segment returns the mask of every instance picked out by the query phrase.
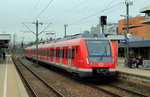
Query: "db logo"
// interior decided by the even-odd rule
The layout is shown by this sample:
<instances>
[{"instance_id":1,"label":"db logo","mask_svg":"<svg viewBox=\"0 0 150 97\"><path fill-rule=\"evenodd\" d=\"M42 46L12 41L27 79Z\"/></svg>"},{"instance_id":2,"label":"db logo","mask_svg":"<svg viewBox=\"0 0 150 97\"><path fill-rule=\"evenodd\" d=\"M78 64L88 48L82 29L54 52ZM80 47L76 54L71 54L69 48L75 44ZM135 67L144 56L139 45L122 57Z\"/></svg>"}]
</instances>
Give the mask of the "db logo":
<instances>
[{"instance_id":1,"label":"db logo","mask_svg":"<svg viewBox=\"0 0 150 97\"><path fill-rule=\"evenodd\" d=\"M101 64L100 62L99 66L103 66L102 62Z\"/></svg>"}]
</instances>

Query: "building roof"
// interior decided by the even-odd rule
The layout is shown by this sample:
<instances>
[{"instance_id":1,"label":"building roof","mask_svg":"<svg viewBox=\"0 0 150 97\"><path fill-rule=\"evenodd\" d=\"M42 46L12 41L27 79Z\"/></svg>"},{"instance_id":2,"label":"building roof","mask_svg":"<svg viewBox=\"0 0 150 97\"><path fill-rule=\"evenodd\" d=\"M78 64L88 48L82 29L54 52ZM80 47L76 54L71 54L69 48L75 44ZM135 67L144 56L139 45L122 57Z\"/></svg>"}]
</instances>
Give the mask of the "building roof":
<instances>
[{"instance_id":1,"label":"building roof","mask_svg":"<svg viewBox=\"0 0 150 97\"><path fill-rule=\"evenodd\" d=\"M140 13L143 13L150 12L150 6L148 6L140 9Z\"/></svg>"},{"instance_id":2,"label":"building roof","mask_svg":"<svg viewBox=\"0 0 150 97\"><path fill-rule=\"evenodd\" d=\"M11 39L11 35L9 34L0 34L0 40L10 40Z\"/></svg>"},{"instance_id":3,"label":"building roof","mask_svg":"<svg viewBox=\"0 0 150 97\"><path fill-rule=\"evenodd\" d=\"M150 40L145 40L143 41L137 41L129 42L129 47L136 47L134 48L139 47L150 47ZM125 44L123 43L119 43L119 48L124 47L125 47Z\"/></svg>"},{"instance_id":4,"label":"building roof","mask_svg":"<svg viewBox=\"0 0 150 97\"><path fill-rule=\"evenodd\" d=\"M0 48L8 48L9 44L9 42L11 39L11 35L9 34L0 34Z\"/></svg>"}]
</instances>

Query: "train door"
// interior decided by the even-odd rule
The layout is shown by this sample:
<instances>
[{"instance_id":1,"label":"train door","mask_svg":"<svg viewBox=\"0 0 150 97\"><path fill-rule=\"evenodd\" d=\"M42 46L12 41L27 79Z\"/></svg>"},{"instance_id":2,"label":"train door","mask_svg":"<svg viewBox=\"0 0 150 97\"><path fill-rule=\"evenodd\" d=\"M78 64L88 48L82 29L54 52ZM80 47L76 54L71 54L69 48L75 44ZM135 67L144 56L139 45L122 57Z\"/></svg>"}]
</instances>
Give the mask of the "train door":
<instances>
[{"instance_id":1,"label":"train door","mask_svg":"<svg viewBox=\"0 0 150 97\"><path fill-rule=\"evenodd\" d=\"M39 48L40 52L39 51L40 59L42 59L42 48Z\"/></svg>"},{"instance_id":2,"label":"train door","mask_svg":"<svg viewBox=\"0 0 150 97\"><path fill-rule=\"evenodd\" d=\"M53 62L56 63L56 47L54 47L54 54L53 59L54 57Z\"/></svg>"},{"instance_id":3,"label":"train door","mask_svg":"<svg viewBox=\"0 0 150 97\"><path fill-rule=\"evenodd\" d=\"M68 71L70 71L72 67L71 66L71 62L72 50L72 46L69 46L68 49L67 57L68 59Z\"/></svg>"},{"instance_id":4,"label":"train door","mask_svg":"<svg viewBox=\"0 0 150 97\"><path fill-rule=\"evenodd\" d=\"M48 61L50 61L50 48L48 48Z\"/></svg>"},{"instance_id":5,"label":"train door","mask_svg":"<svg viewBox=\"0 0 150 97\"><path fill-rule=\"evenodd\" d=\"M46 59L48 62L49 54L49 48L46 48Z\"/></svg>"},{"instance_id":6,"label":"train door","mask_svg":"<svg viewBox=\"0 0 150 97\"><path fill-rule=\"evenodd\" d=\"M60 61L60 47L57 47L56 50L56 63L59 63Z\"/></svg>"},{"instance_id":7,"label":"train door","mask_svg":"<svg viewBox=\"0 0 150 97\"><path fill-rule=\"evenodd\" d=\"M62 64L67 65L68 65L68 60L67 55L68 51L68 47L62 47L63 51L62 52Z\"/></svg>"},{"instance_id":8,"label":"train door","mask_svg":"<svg viewBox=\"0 0 150 97\"><path fill-rule=\"evenodd\" d=\"M60 56L59 54L60 58L59 56L60 60L60 64L62 64L63 53L63 49L64 48L60 47Z\"/></svg>"},{"instance_id":9,"label":"train door","mask_svg":"<svg viewBox=\"0 0 150 97\"><path fill-rule=\"evenodd\" d=\"M76 62L77 64L77 59L78 57L76 51L77 51L77 47L76 49L77 46L72 46L71 53L72 53L71 56L71 64L73 68L74 66L77 70L77 65Z\"/></svg>"},{"instance_id":10,"label":"train door","mask_svg":"<svg viewBox=\"0 0 150 97\"><path fill-rule=\"evenodd\" d=\"M54 60L54 48L50 48L50 61L53 62Z\"/></svg>"},{"instance_id":11,"label":"train door","mask_svg":"<svg viewBox=\"0 0 150 97\"><path fill-rule=\"evenodd\" d=\"M44 48L44 51L43 56L45 57L43 57L45 61L46 59L46 48Z\"/></svg>"},{"instance_id":12,"label":"train door","mask_svg":"<svg viewBox=\"0 0 150 97\"><path fill-rule=\"evenodd\" d=\"M116 64L118 55L118 41L111 41L113 47L112 48L112 56L114 64Z\"/></svg>"}]
</instances>

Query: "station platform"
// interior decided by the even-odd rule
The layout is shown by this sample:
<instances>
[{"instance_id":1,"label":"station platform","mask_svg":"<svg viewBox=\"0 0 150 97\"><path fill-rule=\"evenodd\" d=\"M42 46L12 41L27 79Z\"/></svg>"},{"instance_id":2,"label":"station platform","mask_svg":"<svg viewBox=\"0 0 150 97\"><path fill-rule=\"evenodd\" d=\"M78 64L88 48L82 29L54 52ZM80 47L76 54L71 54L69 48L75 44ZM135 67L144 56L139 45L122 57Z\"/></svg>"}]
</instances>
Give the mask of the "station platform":
<instances>
[{"instance_id":1,"label":"station platform","mask_svg":"<svg viewBox=\"0 0 150 97\"><path fill-rule=\"evenodd\" d=\"M134 68L130 68L126 66L125 66L124 62L125 64L124 59L119 59L121 58L118 59L117 72L120 74L124 74L128 76L130 76L130 75L144 80L150 82L150 70L146 70L139 67L140 68L132 67Z\"/></svg>"},{"instance_id":2,"label":"station platform","mask_svg":"<svg viewBox=\"0 0 150 97\"><path fill-rule=\"evenodd\" d=\"M5 60L1 59L0 60L0 97L29 97L22 82L16 69L12 61L11 56L12 55L6 55L6 59Z\"/></svg>"}]
</instances>

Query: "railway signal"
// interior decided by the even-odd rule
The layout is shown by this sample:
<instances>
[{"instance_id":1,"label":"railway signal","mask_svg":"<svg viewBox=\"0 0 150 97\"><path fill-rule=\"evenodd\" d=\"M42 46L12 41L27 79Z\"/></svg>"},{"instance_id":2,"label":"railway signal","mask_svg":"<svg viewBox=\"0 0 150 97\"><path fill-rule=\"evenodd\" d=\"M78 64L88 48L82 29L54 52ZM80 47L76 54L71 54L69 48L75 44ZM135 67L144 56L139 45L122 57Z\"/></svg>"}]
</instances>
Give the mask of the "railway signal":
<instances>
[{"instance_id":1,"label":"railway signal","mask_svg":"<svg viewBox=\"0 0 150 97\"><path fill-rule=\"evenodd\" d=\"M107 16L101 16L100 19L100 24L102 28L102 34L104 34L104 25L108 24L107 23Z\"/></svg>"},{"instance_id":2,"label":"railway signal","mask_svg":"<svg viewBox=\"0 0 150 97\"><path fill-rule=\"evenodd\" d=\"M106 25L107 23L107 16L101 16L100 19L100 24L102 25Z\"/></svg>"}]
</instances>

